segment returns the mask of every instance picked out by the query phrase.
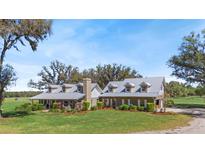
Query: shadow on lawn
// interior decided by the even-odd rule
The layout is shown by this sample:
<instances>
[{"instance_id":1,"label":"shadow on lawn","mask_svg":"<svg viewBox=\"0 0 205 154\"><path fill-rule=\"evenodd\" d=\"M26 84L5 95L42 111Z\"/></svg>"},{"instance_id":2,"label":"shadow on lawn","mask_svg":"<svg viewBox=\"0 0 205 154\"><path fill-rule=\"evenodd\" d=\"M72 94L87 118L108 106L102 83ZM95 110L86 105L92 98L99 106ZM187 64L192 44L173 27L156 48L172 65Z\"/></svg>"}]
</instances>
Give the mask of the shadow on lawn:
<instances>
[{"instance_id":1,"label":"shadow on lawn","mask_svg":"<svg viewBox=\"0 0 205 154\"><path fill-rule=\"evenodd\" d=\"M16 117L22 117L33 114L34 113L21 112L9 111L11 112L7 112L3 113L3 117L7 118Z\"/></svg>"}]
</instances>

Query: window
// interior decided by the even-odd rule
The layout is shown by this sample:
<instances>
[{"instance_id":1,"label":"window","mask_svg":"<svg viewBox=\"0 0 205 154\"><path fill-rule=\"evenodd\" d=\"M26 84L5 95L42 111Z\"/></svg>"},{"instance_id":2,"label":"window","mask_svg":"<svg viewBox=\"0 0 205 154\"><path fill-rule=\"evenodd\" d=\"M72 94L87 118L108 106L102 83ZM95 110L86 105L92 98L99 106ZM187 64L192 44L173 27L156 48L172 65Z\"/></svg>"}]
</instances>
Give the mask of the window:
<instances>
[{"instance_id":1,"label":"window","mask_svg":"<svg viewBox=\"0 0 205 154\"><path fill-rule=\"evenodd\" d=\"M127 93L128 92L131 92L131 88L126 88Z\"/></svg>"},{"instance_id":2,"label":"window","mask_svg":"<svg viewBox=\"0 0 205 154\"><path fill-rule=\"evenodd\" d=\"M141 87L141 92L146 92L147 91L147 87Z\"/></svg>"},{"instance_id":3,"label":"window","mask_svg":"<svg viewBox=\"0 0 205 154\"><path fill-rule=\"evenodd\" d=\"M69 105L68 101L64 101L64 106L68 107L67 106Z\"/></svg>"},{"instance_id":4,"label":"window","mask_svg":"<svg viewBox=\"0 0 205 154\"><path fill-rule=\"evenodd\" d=\"M83 86L79 85L77 86L78 92L83 93Z\"/></svg>"}]
</instances>

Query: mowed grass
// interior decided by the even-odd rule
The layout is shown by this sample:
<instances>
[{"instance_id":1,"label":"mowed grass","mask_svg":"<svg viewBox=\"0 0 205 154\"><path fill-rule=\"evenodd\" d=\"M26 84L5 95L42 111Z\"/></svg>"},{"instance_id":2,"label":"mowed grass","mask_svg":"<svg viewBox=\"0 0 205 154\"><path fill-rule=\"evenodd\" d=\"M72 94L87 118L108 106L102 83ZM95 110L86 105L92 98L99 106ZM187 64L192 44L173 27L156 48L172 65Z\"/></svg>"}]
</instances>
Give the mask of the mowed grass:
<instances>
[{"instance_id":1,"label":"mowed grass","mask_svg":"<svg viewBox=\"0 0 205 154\"><path fill-rule=\"evenodd\" d=\"M98 133L96 134L111 133L131 133L145 131L160 130L174 128L178 126L184 126L192 118L188 116L176 114L177 115L158 115L150 113L142 112L134 112L111 110L99 110L97 111L90 111L86 113L77 113L73 115L69 115L64 113L55 113L47 112L49 113L41 112L34 112L31 114L23 116L13 116L1 119L0 120L0 133L10 133L45 134L53 133L64 134L71 134L69 133L77 134L81 133L85 134ZM15 106L17 106L28 101L25 97L16 101L12 99L5 100L3 107L5 115L7 112L15 112L14 110Z\"/></svg>"},{"instance_id":2,"label":"mowed grass","mask_svg":"<svg viewBox=\"0 0 205 154\"><path fill-rule=\"evenodd\" d=\"M23 105L21 104L32 102L28 99L30 98L26 98L23 97L19 98L6 98L3 103L3 106L2 107L5 112L14 112L15 111L15 107L18 106Z\"/></svg>"},{"instance_id":3,"label":"mowed grass","mask_svg":"<svg viewBox=\"0 0 205 154\"><path fill-rule=\"evenodd\" d=\"M189 96L191 97L183 97L173 98L174 102L175 102L175 106L177 107L186 108L205 108L205 97L193 96Z\"/></svg>"}]
</instances>

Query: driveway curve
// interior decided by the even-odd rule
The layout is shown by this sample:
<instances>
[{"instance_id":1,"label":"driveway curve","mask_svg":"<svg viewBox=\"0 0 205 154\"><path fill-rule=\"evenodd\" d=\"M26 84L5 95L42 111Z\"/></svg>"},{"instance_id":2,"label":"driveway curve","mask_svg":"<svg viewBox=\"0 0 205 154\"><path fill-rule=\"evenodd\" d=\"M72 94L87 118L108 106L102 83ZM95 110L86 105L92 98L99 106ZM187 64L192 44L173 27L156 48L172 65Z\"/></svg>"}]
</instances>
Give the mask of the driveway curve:
<instances>
[{"instance_id":1,"label":"driveway curve","mask_svg":"<svg viewBox=\"0 0 205 154\"><path fill-rule=\"evenodd\" d=\"M156 131L142 132L144 134L205 134L205 108L188 108L184 109L174 108L167 108L168 113L169 112L172 112L184 114L188 114L193 116L193 119L190 121L188 126L182 127L181 127L174 129L160 131Z\"/></svg>"}]
</instances>

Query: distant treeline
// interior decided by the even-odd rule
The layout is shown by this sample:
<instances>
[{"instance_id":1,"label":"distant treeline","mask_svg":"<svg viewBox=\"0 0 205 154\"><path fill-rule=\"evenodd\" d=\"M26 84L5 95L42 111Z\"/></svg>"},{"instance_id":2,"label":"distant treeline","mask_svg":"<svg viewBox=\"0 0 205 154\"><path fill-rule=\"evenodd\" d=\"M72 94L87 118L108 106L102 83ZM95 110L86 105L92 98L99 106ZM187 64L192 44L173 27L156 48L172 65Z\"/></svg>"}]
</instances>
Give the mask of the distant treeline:
<instances>
[{"instance_id":1,"label":"distant treeline","mask_svg":"<svg viewBox=\"0 0 205 154\"><path fill-rule=\"evenodd\" d=\"M41 91L14 91L12 92L5 92L5 96L6 98L13 97L32 97L36 95L41 93Z\"/></svg>"},{"instance_id":2,"label":"distant treeline","mask_svg":"<svg viewBox=\"0 0 205 154\"><path fill-rule=\"evenodd\" d=\"M166 96L171 97L179 97L194 96L194 95L201 96L205 95L205 86L202 86L200 85L196 87L190 86L192 85L187 85L176 81L172 81L168 83L166 83L165 88L165 90Z\"/></svg>"}]
</instances>

